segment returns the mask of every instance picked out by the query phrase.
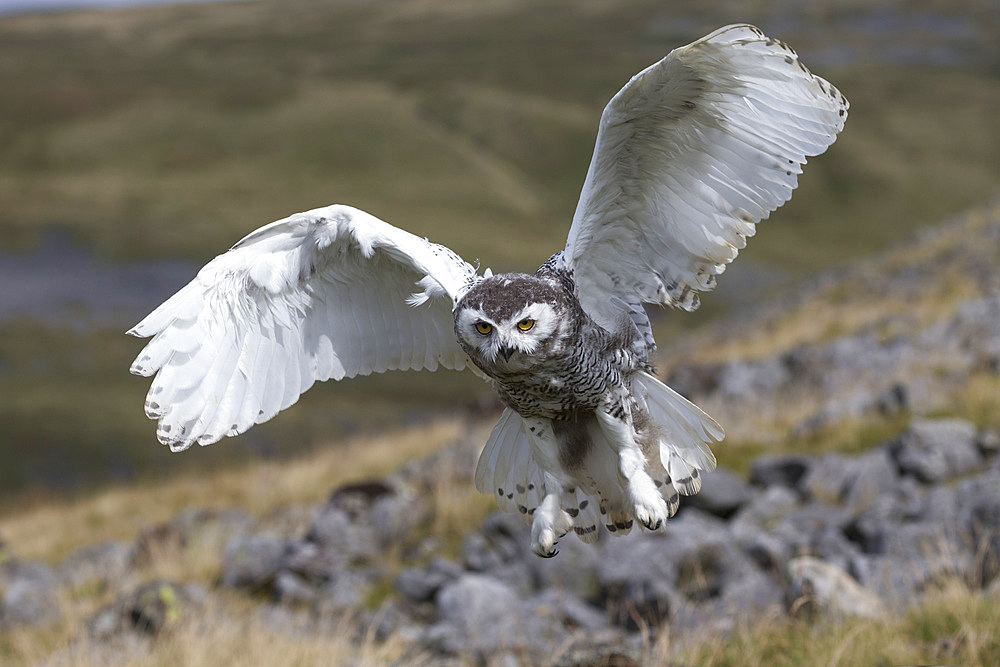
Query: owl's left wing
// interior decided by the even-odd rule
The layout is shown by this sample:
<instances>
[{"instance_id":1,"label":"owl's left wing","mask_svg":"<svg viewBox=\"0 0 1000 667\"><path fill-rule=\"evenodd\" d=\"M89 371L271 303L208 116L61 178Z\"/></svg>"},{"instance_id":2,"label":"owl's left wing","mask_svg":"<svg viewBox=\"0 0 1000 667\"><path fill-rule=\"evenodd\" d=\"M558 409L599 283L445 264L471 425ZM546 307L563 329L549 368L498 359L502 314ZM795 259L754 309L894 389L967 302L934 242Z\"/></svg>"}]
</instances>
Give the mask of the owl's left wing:
<instances>
[{"instance_id":1,"label":"owl's left wing","mask_svg":"<svg viewBox=\"0 0 1000 667\"><path fill-rule=\"evenodd\" d=\"M350 207L335 205L290 216L260 228L203 267L197 277L128 332L134 336L153 337L133 363L131 373L146 376L156 375L146 399L146 415L158 421L157 438L177 452L197 443L206 445L267 420L296 401L314 382L399 369L464 368L468 359L454 337L452 307L476 279L475 269L451 251Z\"/></svg>"},{"instance_id":2,"label":"owl's left wing","mask_svg":"<svg viewBox=\"0 0 1000 667\"><path fill-rule=\"evenodd\" d=\"M700 304L696 292L713 289L716 278L755 232L755 224L790 198L807 157L820 154L834 141L845 122L849 102L832 85L809 72L790 48L746 24L725 27L687 46L676 49L659 62L638 73L609 103L602 114L596 147L562 258L575 278L578 296L586 312L605 328L615 327L624 307L634 308L638 302L665 304L693 310Z\"/></svg>"}]
</instances>

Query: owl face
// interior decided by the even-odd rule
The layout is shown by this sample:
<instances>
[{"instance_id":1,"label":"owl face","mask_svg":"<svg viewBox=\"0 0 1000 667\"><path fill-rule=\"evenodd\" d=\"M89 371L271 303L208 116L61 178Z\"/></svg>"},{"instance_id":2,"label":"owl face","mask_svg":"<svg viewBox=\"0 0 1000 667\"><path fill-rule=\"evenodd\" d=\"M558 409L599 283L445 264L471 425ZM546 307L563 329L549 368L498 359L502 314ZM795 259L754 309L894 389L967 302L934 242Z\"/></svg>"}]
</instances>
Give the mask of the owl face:
<instances>
[{"instance_id":1,"label":"owl face","mask_svg":"<svg viewBox=\"0 0 1000 667\"><path fill-rule=\"evenodd\" d=\"M518 274L512 276L508 274L485 279L468 293L455 310L455 329L460 343L476 364L489 373L517 372L529 369L541 359L552 355L565 323L557 292L546 282L530 276Z\"/></svg>"}]
</instances>

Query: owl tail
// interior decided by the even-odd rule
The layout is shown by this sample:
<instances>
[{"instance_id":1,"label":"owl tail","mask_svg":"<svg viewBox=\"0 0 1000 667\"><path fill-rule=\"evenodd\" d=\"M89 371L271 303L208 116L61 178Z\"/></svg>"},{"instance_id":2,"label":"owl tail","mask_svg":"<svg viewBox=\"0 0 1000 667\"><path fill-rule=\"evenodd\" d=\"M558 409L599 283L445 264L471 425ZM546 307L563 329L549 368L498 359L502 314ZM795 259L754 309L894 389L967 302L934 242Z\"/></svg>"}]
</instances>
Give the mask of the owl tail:
<instances>
[{"instance_id":1,"label":"owl tail","mask_svg":"<svg viewBox=\"0 0 1000 667\"><path fill-rule=\"evenodd\" d=\"M716 459L708 444L722 442L725 434L722 427L711 417L698 407L648 373L640 373L632 377L634 395L646 406L650 419L650 429L639 436L647 462L647 471L653 479L667 504L670 516L676 512L680 495L692 495L699 492L702 484L701 473L716 469Z\"/></svg>"},{"instance_id":2,"label":"owl tail","mask_svg":"<svg viewBox=\"0 0 1000 667\"><path fill-rule=\"evenodd\" d=\"M685 474L691 470L712 471L716 466L716 459L708 445L722 442L725 435L723 427L700 408L648 373L642 372L633 376L633 392L640 400L644 401L652 422L656 426L660 462L676 483L685 480L691 475ZM700 490L700 482L687 493L684 488L678 488L683 495L691 495Z\"/></svg>"},{"instance_id":3,"label":"owl tail","mask_svg":"<svg viewBox=\"0 0 1000 667\"><path fill-rule=\"evenodd\" d=\"M515 412L507 407L503 412L480 455L475 475L475 483L478 491L493 496L502 511L519 514L526 523L532 523L536 511L546 494L545 473L533 454L532 442L526 422ZM559 498L559 506L568 513L573 523L572 530L585 542L594 542L598 535L600 501L582 488L565 489ZM613 462L607 468L614 472Z\"/></svg>"},{"instance_id":4,"label":"owl tail","mask_svg":"<svg viewBox=\"0 0 1000 667\"><path fill-rule=\"evenodd\" d=\"M647 469L667 504L670 516L677 510L680 495L692 495L701 489L700 471L712 471L717 464L708 444L722 441L724 432L721 426L702 410L647 373L640 373L632 377L634 395L649 414L649 423L639 438L647 463ZM519 514L529 523L545 495L545 473L534 456L527 423L510 408L504 410L480 456L475 475L476 488L482 493L492 495L502 511ZM595 418L587 427L593 444L586 462L588 483L581 480L560 496L560 505L573 519L573 531L584 541L591 542L597 538L597 526L603 522L611 534L627 534L632 526L631 513L625 501L624 479L618 473L617 446Z\"/></svg>"}]
</instances>

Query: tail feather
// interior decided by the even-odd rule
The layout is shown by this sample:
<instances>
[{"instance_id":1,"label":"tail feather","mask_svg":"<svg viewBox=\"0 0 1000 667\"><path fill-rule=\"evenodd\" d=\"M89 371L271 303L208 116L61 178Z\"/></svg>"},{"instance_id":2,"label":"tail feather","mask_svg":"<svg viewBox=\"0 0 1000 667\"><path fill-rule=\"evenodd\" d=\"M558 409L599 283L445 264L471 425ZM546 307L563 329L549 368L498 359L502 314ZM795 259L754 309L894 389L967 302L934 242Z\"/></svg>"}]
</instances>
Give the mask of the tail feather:
<instances>
[{"instance_id":1,"label":"tail feather","mask_svg":"<svg viewBox=\"0 0 1000 667\"><path fill-rule=\"evenodd\" d=\"M648 373L643 372L633 376L633 387L645 401L652 420L661 432L660 455L662 465L676 482L677 474L688 477L682 465L674 463L677 473L671 471L671 458L675 457L693 470L710 471L716 468L716 459L708 444L721 442L724 437L724 430L717 422L702 410Z\"/></svg>"},{"instance_id":2,"label":"tail feather","mask_svg":"<svg viewBox=\"0 0 1000 667\"><path fill-rule=\"evenodd\" d=\"M641 442L647 470L666 504L669 517L678 510L680 495L692 495L701 490L703 471L713 470L717 464L708 444L720 442L725 435L721 426L699 408L647 373L633 375L633 393L649 414L650 426ZM591 444L584 462L571 476L572 486L562 481L558 505L572 518L572 531L585 542L595 541L602 522L612 535L627 535L633 527L633 510L627 499L625 478L619 468L619 445L611 440L596 417L586 424ZM545 473L535 456L533 438L524 419L510 408L504 410L480 455L475 475L476 488L481 492L492 495L502 511L519 514L530 524L546 493Z\"/></svg>"}]
</instances>

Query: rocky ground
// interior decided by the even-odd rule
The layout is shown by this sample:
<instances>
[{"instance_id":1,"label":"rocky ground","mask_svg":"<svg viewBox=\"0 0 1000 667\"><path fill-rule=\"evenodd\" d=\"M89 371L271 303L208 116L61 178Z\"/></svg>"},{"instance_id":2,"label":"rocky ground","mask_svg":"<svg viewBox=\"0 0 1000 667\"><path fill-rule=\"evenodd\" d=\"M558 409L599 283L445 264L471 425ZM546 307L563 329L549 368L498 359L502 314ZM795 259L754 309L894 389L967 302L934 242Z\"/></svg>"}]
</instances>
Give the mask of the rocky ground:
<instances>
[{"instance_id":1,"label":"rocky ground","mask_svg":"<svg viewBox=\"0 0 1000 667\"><path fill-rule=\"evenodd\" d=\"M516 516L494 514L449 546L424 531L431 509L428 492L448 480L467 485L480 443L462 440L387 477L333 489L328 498L312 506L282 508L264 519L235 510L189 510L128 540L85 546L56 564L20 559L17 543L0 546L0 629L59 623L65 591L91 586L110 591L108 604L88 617L74 634L92 650L115 643L151 641L181 617L197 616L221 596L244 595L267 622L301 634L343 631L345 617L359 642L400 642L399 661L629 665L641 662L658 635L670 633L673 652L764 618L811 616L879 618L904 609L948 581L985 595L1000 596L1000 441L995 414L981 419L969 404L995 405L1000 373L1000 292L997 288L1000 207L994 206L952 223L890 255L815 284L752 322L722 327L705 341L760 332L833 288L852 295L822 308L840 327L724 362L692 354L669 370L672 383L709 408L740 442L772 442L790 454L758 453L739 466L746 474L723 468L706 476L701 493L682 502L679 514L661 532L612 537L605 532L594 546L566 537L556 559L540 560L529 552L529 527ZM141 580L143 562L192 545L215 551L222 565L210 583L185 578ZM872 419L897 427L876 442L851 442L846 453L815 448L841 424ZM855 320L836 314L856 298L885 306ZM970 276L926 308L920 300L952 275ZM869 293L856 296L858 284L868 284Z\"/></svg>"}]
</instances>

